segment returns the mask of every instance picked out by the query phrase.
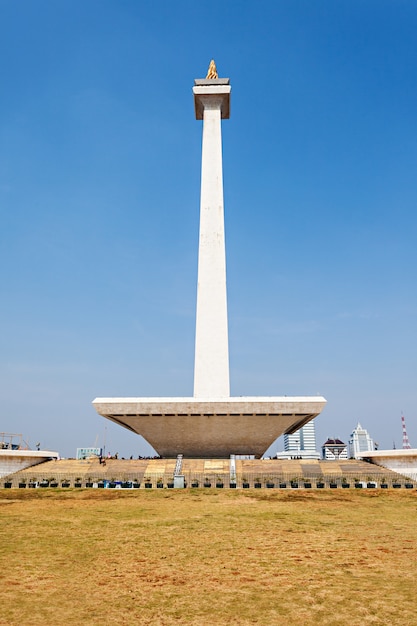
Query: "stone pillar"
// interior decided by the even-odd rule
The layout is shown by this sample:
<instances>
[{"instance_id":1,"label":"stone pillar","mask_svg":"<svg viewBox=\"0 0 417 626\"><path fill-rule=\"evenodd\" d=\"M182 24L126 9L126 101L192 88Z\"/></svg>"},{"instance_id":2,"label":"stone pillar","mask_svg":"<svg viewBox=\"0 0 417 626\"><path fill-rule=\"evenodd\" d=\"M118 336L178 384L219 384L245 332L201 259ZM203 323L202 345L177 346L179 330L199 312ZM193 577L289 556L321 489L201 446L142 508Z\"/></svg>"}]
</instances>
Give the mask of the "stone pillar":
<instances>
[{"instance_id":1,"label":"stone pillar","mask_svg":"<svg viewBox=\"0 0 417 626\"><path fill-rule=\"evenodd\" d=\"M196 118L203 121L201 187L199 247L194 381L194 398L221 398L230 396L229 373L227 306L223 192L221 127L221 120L229 117L230 88L228 79L195 80L194 94Z\"/></svg>"}]
</instances>

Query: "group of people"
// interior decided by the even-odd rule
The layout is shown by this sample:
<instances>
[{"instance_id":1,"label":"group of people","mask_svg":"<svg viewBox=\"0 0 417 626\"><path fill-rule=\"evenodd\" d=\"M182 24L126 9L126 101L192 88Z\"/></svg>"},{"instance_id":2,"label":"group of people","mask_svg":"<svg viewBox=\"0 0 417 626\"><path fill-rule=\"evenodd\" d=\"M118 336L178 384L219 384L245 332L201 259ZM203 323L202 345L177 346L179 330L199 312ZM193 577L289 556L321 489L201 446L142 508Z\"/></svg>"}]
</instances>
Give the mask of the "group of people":
<instances>
[{"instance_id":1,"label":"group of people","mask_svg":"<svg viewBox=\"0 0 417 626\"><path fill-rule=\"evenodd\" d=\"M106 464L106 460L118 460L119 457L117 451L113 456L109 451L105 457L104 458L101 454L99 457L98 456L100 465L104 465ZM144 456L138 455L137 459L140 460L151 460L160 459L161 457L157 455L153 456ZM132 460L134 459L133 455L132 454L128 460ZM127 460L125 457L121 457L121 460Z\"/></svg>"}]
</instances>

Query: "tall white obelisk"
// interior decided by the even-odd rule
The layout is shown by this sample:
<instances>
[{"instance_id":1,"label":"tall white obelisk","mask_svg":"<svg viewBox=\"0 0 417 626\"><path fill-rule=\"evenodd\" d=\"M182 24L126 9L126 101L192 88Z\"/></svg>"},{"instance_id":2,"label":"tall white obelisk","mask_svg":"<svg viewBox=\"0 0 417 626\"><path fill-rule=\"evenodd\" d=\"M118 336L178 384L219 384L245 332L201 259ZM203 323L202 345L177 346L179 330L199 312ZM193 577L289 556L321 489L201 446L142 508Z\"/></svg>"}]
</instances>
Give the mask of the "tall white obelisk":
<instances>
[{"instance_id":1,"label":"tall white obelisk","mask_svg":"<svg viewBox=\"0 0 417 626\"><path fill-rule=\"evenodd\" d=\"M196 118L203 121L199 248L194 380L194 398L224 398L230 396L228 343L228 331L224 218L221 124L221 119L229 119L230 88L229 79L219 79L213 60L206 79L197 79L193 88Z\"/></svg>"},{"instance_id":2,"label":"tall white obelisk","mask_svg":"<svg viewBox=\"0 0 417 626\"><path fill-rule=\"evenodd\" d=\"M93 404L99 414L126 428L143 436L162 457L175 457L178 453L191 458L228 458L232 454L261 456L282 433L293 434L320 413L327 401L322 397L297 397L278 396L256 397L248 396L230 397L229 383L228 332L222 167L221 120L229 118L231 88L228 79L219 79L213 60L206 79L195 79L193 88L196 118L203 121L200 222L194 384L194 397L101 397L94 400Z\"/></svg>"}]
</instances>

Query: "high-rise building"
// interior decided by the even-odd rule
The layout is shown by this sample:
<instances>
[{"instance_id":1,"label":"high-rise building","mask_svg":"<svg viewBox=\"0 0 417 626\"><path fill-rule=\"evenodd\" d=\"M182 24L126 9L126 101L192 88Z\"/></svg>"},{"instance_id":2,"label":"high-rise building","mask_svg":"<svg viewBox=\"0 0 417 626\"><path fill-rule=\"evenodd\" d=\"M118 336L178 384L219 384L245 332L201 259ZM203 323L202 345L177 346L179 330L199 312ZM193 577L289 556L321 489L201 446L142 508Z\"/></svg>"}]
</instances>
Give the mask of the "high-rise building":
<instances>
[{"instance_id":1,"label":"high-rise building","mask_svg":"<svg viewBox=\"0 0 417 626\"><path fill-rule=\"evenodd\" d=\"M277 454L277 458L286 458L319 459L320 455L316 448L315 424L313 419L310 422L292 434L284 434L284 451Z\"/></svg>"},{"instance_id":2,"label":"high-rise building","mask_svg":"<svg viewBox=\"0 0 417 626\"><path fill-rule=\"evenodd\" d=\"M349 454L351 458L360 458L363 452L373 451L375 448L373 440L366 429L362 428L361 424L358 422L357 426L352 432L350 436L349 443Z\"/></svg>"}]
</instances>

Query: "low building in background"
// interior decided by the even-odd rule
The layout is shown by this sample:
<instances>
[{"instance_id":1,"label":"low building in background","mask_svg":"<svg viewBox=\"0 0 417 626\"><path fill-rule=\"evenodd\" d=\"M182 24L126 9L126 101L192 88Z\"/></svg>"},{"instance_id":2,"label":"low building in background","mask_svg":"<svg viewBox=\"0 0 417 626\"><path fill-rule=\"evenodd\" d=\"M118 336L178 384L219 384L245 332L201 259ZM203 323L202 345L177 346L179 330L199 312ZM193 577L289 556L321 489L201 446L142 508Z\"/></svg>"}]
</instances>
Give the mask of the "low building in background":
<instances>
[{"instance_id":1,"label":"low building in background","mask_svg":"<svg viewBox=\"0 0 417 626\"><path fill-rule=\"evenodd\" d=\"M322 445L322 460L335 460L346 459L348 458L347 445L338 438L329 439Z\"/></svg>"},{"instance_id":2,"label":"low building in background","mask_svg":"<svg viewBox=\"0 0 417 626\"><path fill-rule=\"evenodd\" d=\"M102 453L102 449L99 447L88 447L86 448L77 448L76 459L79 460L83 460L87 459L91 457L101 457Z\"/></svg>"},{"instance_id":3,"label":"low building in background","mask_svg":"<svg viewBox=\"0 0 417 626\"><path fill-rule=\"evenodd\" d=\"M372 451L376 448L373 440L370 436L367 430L363 428L358 421L357 427L352 431L349 441L349 456L356 459L362 457L362 453Z\"/></svg>"}]
</instances>

